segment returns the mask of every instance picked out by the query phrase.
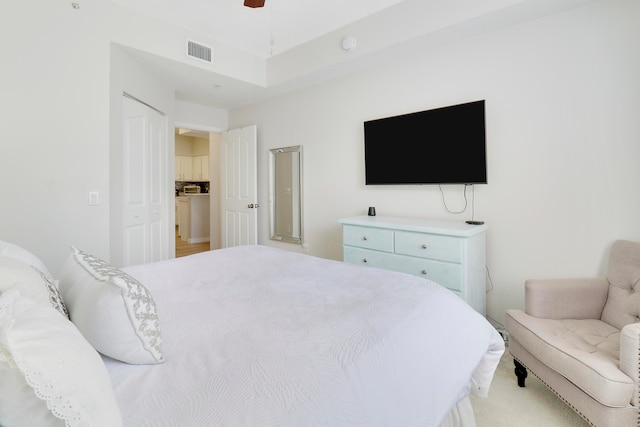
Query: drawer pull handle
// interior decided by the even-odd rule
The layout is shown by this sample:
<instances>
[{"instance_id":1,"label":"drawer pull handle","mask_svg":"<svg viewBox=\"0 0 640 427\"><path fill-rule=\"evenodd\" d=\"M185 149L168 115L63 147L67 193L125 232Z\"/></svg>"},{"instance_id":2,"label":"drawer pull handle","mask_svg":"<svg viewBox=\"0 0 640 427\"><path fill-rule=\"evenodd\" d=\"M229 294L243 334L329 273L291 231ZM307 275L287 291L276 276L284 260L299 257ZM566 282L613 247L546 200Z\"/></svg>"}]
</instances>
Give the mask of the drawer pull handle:
<instances>
[{"instance_id":1,"label":"drawer pull handle","mask_svg":"<svg viewBox=\"0 0 640 427\"><path fill-rule=\"evenodd\" d=\"M426 244L422 244L421 247L423 249L427 249L427 245Z\"/></svg>"},{"instance_id":2,"label":"drawer pull handle","mask_svg":"<svg viewBox=\"0 0 640 427\"><path fill-rule=\"evenodd\" d=\"M367 263L367 259L365 257L363 260L363 263Z\"/></svg>"},{"instance_id":3,"label":"drawer pull handle","mask_svg":"<svg viewBox=\"0 0 640 427\"><path fill-rule=\"evenodd\" d=\"M427 275L427 271L426 270L422 270L421 273L423 275Z\"/></svg>"},{"instance_id":4,"label":"drawer pull handle","mask_svg":"<svg viewBox=\"0 0 640 427\"><path fill-rule=\"evenodd\" d=\"M368 239L366 238L368 237L364 236L363 235L362 240L366 241Z\"/></svg>"}]
</instances>

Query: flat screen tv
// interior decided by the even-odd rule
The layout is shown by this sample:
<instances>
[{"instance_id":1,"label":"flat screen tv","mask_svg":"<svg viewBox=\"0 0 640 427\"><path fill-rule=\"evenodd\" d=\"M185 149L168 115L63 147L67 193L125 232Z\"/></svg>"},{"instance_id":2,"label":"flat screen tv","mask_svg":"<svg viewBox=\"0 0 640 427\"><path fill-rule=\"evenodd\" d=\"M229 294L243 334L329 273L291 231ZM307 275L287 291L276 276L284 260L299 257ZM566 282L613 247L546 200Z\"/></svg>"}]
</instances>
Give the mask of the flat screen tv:
<instances>
[{"instance_id":1,"label":"flat screen tv","mask_svg":"<svg viewBox=\"0 0 640 427\"><path fill-rule=\"evenodd\" d=\"M486 157L485 100L466 103L364 122L365 170L365 185L440 184L487 184Z\"/></svg>"}]
</instances>

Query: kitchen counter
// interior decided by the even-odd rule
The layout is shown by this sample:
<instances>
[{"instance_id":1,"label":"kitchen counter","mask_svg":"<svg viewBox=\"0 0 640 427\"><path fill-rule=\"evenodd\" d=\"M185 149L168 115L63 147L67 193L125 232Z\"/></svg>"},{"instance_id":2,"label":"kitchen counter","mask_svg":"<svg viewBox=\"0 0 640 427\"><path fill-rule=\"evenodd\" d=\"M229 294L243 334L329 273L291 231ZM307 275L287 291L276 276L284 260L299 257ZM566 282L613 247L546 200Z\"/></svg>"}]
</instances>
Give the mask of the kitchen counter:
<instances>
[{"instance_id":1,"label":"kitchen counter","mask_svg":"<svg viewBox=\"0 0 640 427\"><path fill-rule=\"evenodd\" d=\"M210 241L210 216L209 197L209 193L201 193L197 194L181 195L175 198L178 212L178 234L181 240L191 243L200 243Z\"/></svg>"}]
</instances>

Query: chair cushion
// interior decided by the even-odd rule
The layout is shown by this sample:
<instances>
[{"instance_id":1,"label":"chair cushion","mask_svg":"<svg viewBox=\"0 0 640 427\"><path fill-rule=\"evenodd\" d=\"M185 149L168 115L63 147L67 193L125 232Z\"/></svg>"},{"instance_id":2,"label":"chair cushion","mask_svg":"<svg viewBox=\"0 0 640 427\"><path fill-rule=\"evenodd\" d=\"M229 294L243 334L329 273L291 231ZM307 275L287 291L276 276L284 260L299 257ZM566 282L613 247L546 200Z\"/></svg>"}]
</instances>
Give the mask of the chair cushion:
<instances>
[{"instance_id":1,"label":"chair cushion","mask_svg":"<svg viewBox=\"0 0 640 427\"><path fill-rule=\"evenodd\" d=\"M620 240L614 243L610 252L607 278L610 284L608 297L602 315L602 320L619 329L628 324L640 322L640 243Z\"/></svg>"},{"instance_id":2,"label":"chair cushion","mask_svg":"<svg viewBox=\"0 0 640 427\"><path fill-rule=\"evenodd\" d=\"M593 319L569 320L539 319L518 310L508 310L506 314L506 327L512 339L516 340L536 358L569 380L586 393L602 404L611 407L624 407L630 404L634 386L632 379L619 370L619 356L620 330L600 320Z\"/></svg>"}]
</instances>

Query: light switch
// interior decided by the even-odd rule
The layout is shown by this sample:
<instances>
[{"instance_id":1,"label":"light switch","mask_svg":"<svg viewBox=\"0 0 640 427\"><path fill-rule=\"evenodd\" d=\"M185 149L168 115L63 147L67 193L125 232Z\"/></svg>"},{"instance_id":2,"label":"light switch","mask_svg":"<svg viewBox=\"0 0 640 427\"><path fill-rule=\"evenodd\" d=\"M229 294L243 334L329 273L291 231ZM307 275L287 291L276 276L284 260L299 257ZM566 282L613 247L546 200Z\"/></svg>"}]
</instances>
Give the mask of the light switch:
<instances>
[{"instance_id":1,"label":"light switch","mask_svg":"<svg viewBox=\"0 0 640 427\"><path fill-rule=\"evenodd\" d=\"M99 192L97 191L89 191L88 204L91 206L99 205Z\"/></svg>"}]
</instances>

